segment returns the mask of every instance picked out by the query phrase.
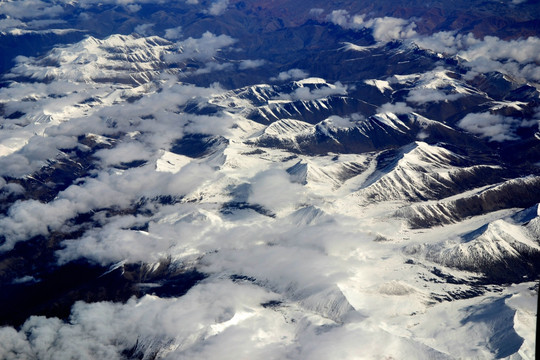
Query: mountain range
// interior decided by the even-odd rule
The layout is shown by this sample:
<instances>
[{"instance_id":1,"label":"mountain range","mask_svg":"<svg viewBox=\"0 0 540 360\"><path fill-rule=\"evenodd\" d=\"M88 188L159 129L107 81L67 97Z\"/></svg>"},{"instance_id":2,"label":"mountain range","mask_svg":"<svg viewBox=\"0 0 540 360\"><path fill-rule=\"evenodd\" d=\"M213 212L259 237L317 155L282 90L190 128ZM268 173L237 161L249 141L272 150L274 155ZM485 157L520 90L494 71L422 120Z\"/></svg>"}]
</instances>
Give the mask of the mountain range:
<instances>
[{"instance_id":1,"label":"mountain range","mask_svg":"<svg viewBox=\"0 0 540 360\"><path fill-rule=\"evenodd\" d=\"M325 1L254 0L118 1L16 0L0 3L0 259L0 359L230 359L372 359L534 358L540 267L540 58L539 9L535 1Z\"/></svg>"}]
</instances>

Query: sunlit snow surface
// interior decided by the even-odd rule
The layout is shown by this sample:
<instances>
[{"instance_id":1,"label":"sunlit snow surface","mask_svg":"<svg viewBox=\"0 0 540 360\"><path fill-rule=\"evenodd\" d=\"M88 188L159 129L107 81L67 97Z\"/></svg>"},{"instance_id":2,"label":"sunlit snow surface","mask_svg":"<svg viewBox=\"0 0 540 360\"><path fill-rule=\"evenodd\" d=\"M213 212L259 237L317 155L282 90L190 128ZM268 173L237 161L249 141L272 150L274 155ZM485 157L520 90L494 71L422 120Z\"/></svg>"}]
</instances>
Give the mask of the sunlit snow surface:
<instances>
[{"instance_id":1,"label":"sunlit snow surface","mask_svg":"<svg viewBox=\"0 0 540 360\"><path fill-rule=\"evenodd\" d=\"M170 260L179 267L194 268L208 276L181 297L165 298L149 295L123 303L75 303L68 321L31 316L20 329L0 328L0 357L8 359L122 358L127 350L146 358L183 359L348 359L371 358L428 359L508 357L529 359L533 357L537 290L533 281L509 286L475 286L479 274L456 270L455 258L503 256L522 248L538 250L538 213L527 228L512 216L522 209L507 209L428 229L411 229L404 218L395 215L398 209L410 210L418 198L429 200L419 206L430 206L430 184L471 168L455 166L463 157L440 146L417 141L398 149L398 162L378 168L376 153L309 156L287 150L254 145L257 139L267 137L284 139L292 144L318 131L344 130L362 126L365 119L334 118L315 125L287 118L266 126L247 119L246 114L258 106L219 87L204 88L182 83L168 74L161 73L154 61L174 46L163 39L114 36L106 40L87 39L76 45L50 52L59 67L46 67L53 60L30 60L15 67L11 77L52 78L51 82L18 81L0 90L2 102L9 112L23 111L21 118L4 121L0 137L0 176L27 177L52 160L84 148L77 139L90 133L94 143L105 146L95 153L93 173L67 188L47 203L27 199L14 204L0 222L5 241L0 247L4 252L34 236L73 230L69 218L94 212L99 226L87 228L79 238L65 239L56 254L59 265L82 258L107 266L141 262L153 267ZM293 82L294 92L265 99L265 86L251 88L272 113L281 102L304 101L311 106L326 106L328 97L346 95L348 87L315 77ZM382 92L391 91L393 84L415 83L412 103L428 88L438 95L456 98L474 91L438 70L418 75L365 81ZM200 156L193 157L174 152L174 143L194 133L220 138ZM130 46L139 66L126 68L96 51L109 46ZM140 199L156 199L164 195L177 200L169 204L147 201L139 214L98 215L102 208L129 208ZM374 118L389 128L403 133L409 127L395 113L382 109ZM181 110L189 102L219 106L217 113L198 116ZM442 199L448 203L487 190L478 188ZM443 281L436 270L461 281ZM476 296L460 298L460 294L481 289ZM136 168L119 165L141 160ZM93 53L108 66L88 58ZM347 50L366 50L348 44ZM413 114L424 125L430 121ZM84 67L70 68L74 60ZM521 106L516 102L494 106ZM474 232L487 225L480 235Z\"/></svg>"}]
</instances>

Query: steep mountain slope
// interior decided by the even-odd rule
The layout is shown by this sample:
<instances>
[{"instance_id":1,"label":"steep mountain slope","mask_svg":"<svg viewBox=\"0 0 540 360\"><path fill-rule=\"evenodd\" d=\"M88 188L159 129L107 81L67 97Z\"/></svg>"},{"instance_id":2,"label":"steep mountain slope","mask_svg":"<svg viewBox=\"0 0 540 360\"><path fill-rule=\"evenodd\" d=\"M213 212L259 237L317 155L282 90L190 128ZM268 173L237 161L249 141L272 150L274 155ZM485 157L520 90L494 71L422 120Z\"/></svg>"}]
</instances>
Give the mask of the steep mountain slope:
<instances>
[{"instance_id":1,"label":"steep mountain slope","mask_svg":"<svg viewBox=\"0 0 540 360\"><path fill-rule=\"evenodd\" d=\"M88 37L77 44L55 49L42 58L37 59L19 60L19 64L13 68L9 78L20 80L25 78L47 82L55 80L65 80L81 82L125 83L135 85L140 85L160 76L161 71L165 70L164 55L174 51L172 43L156 36L148 37L113 35L103 40L92 37Z\"/></svg>"},{"instance_id":2,"label":"steep mountain slope","mask_svg":"<svg viewBox=\"0 0 540 360\"><path fill-rule=\"evenodd\" d=\"M439 146L432 146L422 142L416 142L402 149L390 158L391 153L381 154L378 163L378 168L371 174L356 195L369 201L379 201L406 200L414 202L418 201L439 199L454 195L475 187L483 186L503 177L506 172L496 166L484 165L475 165L468 159Z\"/></svg>"}]
</instances>

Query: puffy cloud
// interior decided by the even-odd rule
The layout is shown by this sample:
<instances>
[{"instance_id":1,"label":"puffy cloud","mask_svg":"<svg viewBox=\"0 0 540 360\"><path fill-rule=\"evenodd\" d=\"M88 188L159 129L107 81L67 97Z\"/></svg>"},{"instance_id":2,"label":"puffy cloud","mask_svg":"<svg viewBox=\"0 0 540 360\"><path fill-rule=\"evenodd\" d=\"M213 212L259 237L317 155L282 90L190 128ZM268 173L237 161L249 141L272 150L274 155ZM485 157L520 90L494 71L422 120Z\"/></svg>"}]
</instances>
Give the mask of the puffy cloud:
<instances>
[{"instance_id":1,"label":"puffy cloud","mask_svg":"<svg viewBox=\"0 0 540 360\"><path fill-rule=\"evenodd\" d=\"M86 178L84 182L72 185L58 194L56 199L48 203L31 200L17 202L10 207L7 216L0 218L0 232L5 236L5 241L0 247L1 252L10 251L17 242L27 240L38 235L46 235L53 231L61 230L70 231L66 221L80 214L89 212L95 209L104 209L112 207L121 208L129 208L137 199L146 198L154 198L161 195L168 195L177 197L186 195L209 181L213 180L216 175L210 166L203 164L188 164L175 174L155 171L155 165L148 165L123 171L102 171L94 178Z\"/></svg>"},{"instance_id":2,"label":"puffy cloud","mask_svg":"<svg viewBox=\"0 0 540 360\"><path fill-rule=\"evenodd\" d=\"M246 60L242 60L239 65L239 69L242 70L251 69L259 67L264 65L265 64L265 60L258 59L256 60L252 60L248 59Z\"/></svg>"},{"instance_id":3,"label":"puffy cloud","mask_svg":"<svg viewBox=\"0 0 540 360\"><path fill-rule=\"evenodd\" d=\"M14 194L19 195L24 193L25 189L19 184L10 182L11 183L7 183L4 179L0 177L0 199L3 199L8 196Z\"/></svg>"},{"instance_id":4,"label":"puffy cloud","mask_svg":"<svg viewBox=\"0 0 540 360\"><path fill-rule=\"evenodd\" d=\"M476 39L467 43L467 47L458 53L462 57L469 61L473 61L480 58L488 58L494 60L505 60L509 59L514 60L519 63L523 63L540 62L540 39L535 37L530 37L525 39L505 41L493 36L487 36L482 40Z\"/></svg>"},{"instance_id":5,"label":"puffy cloud","mask_svg":"<svg viewBox=\"0 0 540 360\"><path fill-rule=\"evenodd\" d=\"M476 39L473 34L458 34L454 31L444 31L428 35L421 35L415 32L416 24L410 20L391 17L387 17L366 19L366 15L351 15L347 10L335 10L327 16L327 20L337 25L350 29L368 28L372 29L375 40L383 42L408 39L416 43L419 47L452 56L458 56L467 62L464 64L472 70L468 77L473 77L479 73L498 71L514 76L536 81L540 80L540 70L536 64L540 61L540 39L536 37L506 41L494 36L487 36L483 39Z\"/></svg>"},{"instance_id":6,"label":"puffy cloud","mask_svg":"<svg viewBox=\"0 0 540 360\"><path fill-rule=\"evenodd\" d=\"M81 257L106 265L120 261L154 263L165 257L172 259L179 267L193 263L210 277L179 298L162 299L151 295L122 304L103 302L91 304L76 303L68 321L32 316L19 331L8 327L0 328L0 353L7 358L93 358L122 359L132 350L157 358L213 358L219 353L224 358L356 358L360 347L365 357L386 356L416 358L434 358L443 355L414 340L410 340L395 331L407 327L415 335L432 320L420 322L416 319L437 306L424 307L413 317L401 309L416 301L425 305L429 298L428 293L398 296L378 291L383 275L414 283L418 269L403 263L402 241L373 244L372 236L363 233L364 229L376 227L386 230L392 218L373 225L371 219L342 219L338 214L320 215L306 225L295 211L306 198L338 212L346 206L332 205L334 198L291 182L289 176L281 167L290 166L291 161L269 165L267 153L264 158L239 156L235 151L244 146L240 141L226 150L227 165L221 167L221 153L210 159L191 159L175 174L155 172L154 159L185 133L225 135L241 115L200 116L182 113L181 107L191 101L203 102L225 91L217 85L207 88L177 83L176 79L163 77L158 84L138 87L133 93L126 87L58 83L17 86L0 90L8 111L21 110L59 114L82 101L74 93L104 99L113 98L114 102L83 106L85 112L66 113L65 121L54 123L9 157L9 165L34 170L49 156L56 156L58 149L77 145L76 137L91 132L103 135L114 134L117 139L115 147L95 153L98 170L59 193L56 199L47 204L31 201L21 201L11 206L6 217L0 218L0 233L7 237L0 250L6 251L18 241L53 230L70 231L69 219L80 213L96 211L93 217L98 226L87 229L81 237L63 242L64 248L57 252L59 262L64 263ZM209 34L183 43L192 58L208 61L204 70L223 66L209 60L223 47L230 46L232 39ZM247 201L278 213L275 219L244 208L229 215L219 206L231 198L229 189L241 183L246 185ZM309 100L348 93L345 84L306 84L288 96L292 100ZM166 206L151 202L142 208L144 215L109 215L100 209L112 207L130 210L139 199L154 198L161 195L183 197L183 202ZM358 115L331 117L324 122L338 127L350 127L363 118ZM139 159L149 160L146 166L121 171L107 166ZM406 113L414 111L404 103L382 105L382 112ZM305 78L307 74L298 68L277 75L280 80ZM466 328L459 323L460 310L440 311L458 320L449 329ZM73 95L44 100L55 85L59 91ZM393 30L407 27L388 20L378 25ZM356 155L346 156L359 164L369 159ZM245 60L238 67L258 65L255 60ZM245 119L240 119L246 127L260 128ZM130 95L143 96L128 103L124 100ZM484 339L490 335L484 330L474 336ZM0 178L2 192L10 185ZM37 99L21 105L25 96ZM382 340L389 345L382 349L376 345ZM411 92L409 101L423 94ZM242 171L232 172L230 166L240 166ZM132 230L148 224L147 231ZM349 278L355 286L342 286ZM434 339L430 334L415 339ZM435 91L434 99L444 94ZM18 121L34 121L29 117Z\"/></svg>"},{"instance_id":7,"label":"puffy cloud","mask_svg":"<svg viewBox=\"0 0 540 360\"><path fill-rule=\"evenodd\" d=\"M398 102L394 103L387 103L382 105L378 110L378 112L383 113L404 114L410 113L414 111L414 110L405 103L403 102Z\"/></svg>"},{"instance_id":8,"label":"puffy cloud","mask_svg":"<svg viewBox=\"0 0 540 360\"><path fill-rule=\"evenodd\" d=\"M540 80L540 70L536 64L540 61L540 39L536 37L506 41L493 36L487 36L483 39L477 39L470 33L465 35L452 32L441 32L426 36L416 36L413 41L422 48L449 55L458 56L465 61L464 65L471 69L467 77L473 77L479 73L499 71L515 77L519 77L536 81Z\"/></svg>"},{"instance_id":9,"label":"puffy cloud","mask_svg":"<svg viewBox=\"0 0 540 360\"><path fill-rule=\"evenodd\" d=\"M7 18L5 19L0 19L0 30L1 32L8 31L13 29L22 28L26 26L27 25L18 19L11 18Z\"/></svg>"},{"instance_id":10,"label":"puffy cloud","mask_svg":"<svg viewBox=\"0 0 540 360\"><path fill-rule=\"evenodd\" d=\"M435 52L451 55L455 55L458 51L478 42L474 35L470 33L465 35L456 33L455 31L443 31L427 36L419 36L413 40L419 47L431 50Z\"/></svg>"},{"instance_id":11,"label":"puffy cloud","mask_svg":"<svg viewBox=\"0 0 540 360\"><path fill-rule=\"evenodd\" d=\"M324 9L318 8L314 8L310 9L310 10L309 14L313 16L319 16L323 14L324 13Z\"/></svg>"},{"instance_id":12,"label":"puffy cloud","mask_svg":"<svg viewBox=\"0 0 540 360\"><path fill-rule=\"evenodd\" d=\"M77 146L77 141L74 137L61 135L56 137L54 142L45 137L37 136L30 137L22 148L15 152L6 154L7 156L0 157L0 175L5 175L15 177L20 177L37 170L46 165L49 159L54 159L61 155L59 149L71 149ZM13 139L21 141L23 139Z\"/></svg>"},{"instance_id":13,"label":"puffy cloud","mask_svg":"<svg viewBox=\"0 0 540 360\"><path fill-rule=\"evenodd\" d=\"M125 6L128 10L129 11L135 13L141 10L143 8L140 5L136 4L129 4Z\"/></svg>"},{"instance_id":14,"label":"puffy cloud","mask_svg":"<svg viewBox=\"0 0 540 360\"><path fill-rule=\"evenodd\" d=\"M308 75L306 72L300 69L295 68L284 72L280 72L277 77L274 77L269 80L275 81L277 80L282 81L302 79L307 77Z\"/></svg>"},{"instance_id":15,"label":"puffy cloud","mask_svg":"<svg viewBox=\"0 0 540 360\"><path fill-rule=\"evenodd\" d=\"M176 40L181 38L182 36L182 28L183 27L179 26L178 27L166 29L164 37L167 39L172 40Z\"/></svg>"},{"instance_id":16,"label":"puffy cloud","mask_svg":"<svg viewBox=\"0 0 540 360\"><path fill-rule=\"evenodd\" d=\"M155 24L150 23L147 23L138 25L134 28L134 32L135 32L141 35L146 36L151 34L151 29Z\"/></svg>"},{"instance_id":17,"label":"puffy cloud","mask_svg":"<svg viewBox=\"0 0 540 360\"><path fill-rule=\"evenodd\" d=\"M384 17L382 18L377 18L369 20L364 23L367 27L373 29L373 35L376 40L385 42L395 40L406 39L414 37L417 34L415 30L416 24L403 19L390 17Z\"/></svg>"},{"instance_id":18,"label":"puffy cloud","mask_svg":"<svg viewBox=\"0 0 540 360\"><path fill-rule=\"evenodd\" d=\"M204 67L198 69L189 74L185 74L186 76L189 75L198 75L205 74L218 71L222 71L226 70L231 69L235 66L234 65L230 63L225 62L227 63L207 62Z\"/></svg>"},{"instance_id":19,"label":"puffy cloud","mask_svg":"<svg viewBox=\"0 0 540 360\"><path fill-rule=\"evenodd\" d=\"M18 241L26 240L37 235L44 235L49 233L50 229L60 229L63 225L65 221L75 215L78 209L77 205L67 200L63 199L50 204L46 204L33 200L18 202L11 206L6 217L0 218L0 229L6 241L0 246L0 252L10 251Z\"/></svg>"},{"instance_id":20,"label":"puffy cloud","mask_svg":"<svg viewBox=\"0 0 540 360\"><path fill-rule=\"evenodd\" d=\"M491 141L500 142L519 139L515 134L515 130L519 125L520 121L516 119L497 114L485 113L472 113L467 115L457 123L458 125L465 130L481 137L487 138Z\"/></svg>"},{"instance_id":21,"label":"puffy cloud","mask_svg":"<svg viewBox=\"0 0 540 360\"><path fill-rule=\"evenodd\" d=\"M419 338L396 333L399 317L392 316L394 328L388 330L388 325L366 315L346 318L339 322L308 312L302 313L297 301L280 303L284 298L276 293L245 281L233 282L227 279L211 278L196 285L184 297L166 299L148 295L138 300L132 299L123 304L104 302L89 304L79 302L75 304L68 323L54 318L32 317L18 331L10 327L0 328L0 349L6 360L94 358L122 359L130 350L145 358L151 357L167 359L210 359L219 354L222 359L248 358L253 359L326 359L330 358L357 359L359 350L365 358L400 358L446 358L448 353L454 351L459 357L472 358L487 354L483 348L460 347L456 353L456 344L480 336L491 341L488 326L500 326L495 320L499 312L487 311L496 308L510 315L515 306L525 321L533 321L536 296L532 291L516 290L514 294L504 294L510 305L505 305L503 296L487 297L482 305L473 305L469 302L453 304L452 310L447 306L431 307L415 318L414 332L437 341L439 351L422 343ZM441 334L440 328L431 324L436 317L448 330ZM296 273L282 266L281 273L289 275ZM388 297L379 294L375 302L384 302ZM265 308L260 304L275 304ZM431 323L427 327L418 321ZM314 269L313 276L320 272ZM385 347L379 346L382 339ZM296 261L299 265L307 261Z\"/></svg>"},{"instance_id":22,"label":"puffy cloud","mask_svg":"<svg viewBox=\"0 0 540 360\"><path fill-rule=\"evenodd\" d=\"M353 114L349 117L342 117L335 115L332 116L325 120L323 121L326 125L338 128L350 128L356 126L358 122L365 120L365 117L360 114L357 113Z\"/></svg>"},{"instance_id":23,"label":"puffy cloud","mask_svg":"<svg viewBox=\"0 0 540 360\"><path fill-rule=\"evenodd\" d=\"M416 24L400 18L388 17L365 19L365 15L359 15L351 16L347 10L335 10L327 16L327 20L335 24L345 28L354 29L367 28L372 29L375 40L385 42L396 40L412 38L417 35L415 30Z\"/></svg>"},{"instance_id":24,"label":"puffy cloud","mask_svg":"<svg viewBox=\"0 0 540 360\"><path fill-rule=\"evenodd\" d=\"M226 10L229 4L229 0L215 0L207 11L210 15L217 16L222 15Z\"/></svg>"},{"instance_id":25,"label":"puffy cloud","mask_svg":"<svg viewBox=\"0 0 540 360\"><path fill-rule=\"evenodd\" d=\"M184 127L184 131L187 133L199 134L214 135L226 135L229 131L235 120L233 117L225 114L218 116L194 115L190 115L186 116L187 123Z\"/></svg>"},{"instance_id":26,"label":"puffy cloud","mask_svg":"<svg viewBox=\"0 0 540 360\"><path fill-rule=\"evenodd\" d=\"M191 37L177 43L177 47L181 52L177 54L165 54L165 60L171 62L181 62L189 59L193 59L205 61L210 60L223 48L230 46L236 42L236 40L227 35L216 35L206 31L200 38L196 39Z\"/></svg>"},{"instance_id":27,"label":"puffy cloud","mask_svg":"<svg viewBox=\"0 0 540 360\"><path fill-rule=\"evenodd\" d=\"M454 93L448 94L441 90L436 89L422 88L415 88L408 92L407 101L412 102L419 104L423 104L433 102L449 101L453 101L458 99L466 95L462 93Z\"/></svg>"},{"instance_id":28,"label":"puffy cloud","mask_svg":"<svg viewBox=\"0 0 540 360\"><path fill-rule=\"evenodd\" d=\"M131 263L137 262L156 263L161 259L169 256L168 251L175 242L175 238L163 238L146 232L121 228L121 226L132 226L141 222L136 219L130 221L129 217L122 217L118 219L110 221L102 228L88 231L83 237L75 240L67 240L63 242L64 249L57 252L59 265L80 258L85 258L104 265L124 261Z\"/></svg>"},{"instance_id":29,"label":"puffy cloud","mask_svg":"<svg viewBox=\"0 0 540 360\"><path fill-rule=\"evenodd\" d=\"M286 172L279 170L268 170L258 174L251 180L251 189L248 201L252 203L261 205L270 210L279 209L294 204L299 201L302 193L302 187L297 184L291 183L289 176Z\"/></svg>"},{"instance_id":30,"label":"puffy cloud","mask_svg":"<svg viewBox=\"0 0 540 360\"><path fill-rule=\"evenodd\" d=\"M17 1L2 2L2 6L0 6L0 15L4 15L12 18L21 19L26 19L50 17L56 17L61 15L65 12L61 5L48 2L44 2L39 0L15 0Z\"/></svg>"},{"instance_id":31,"label":"puffy cloud","mask_svg":"<svg viewBox=\"0 0 540 360\"><path fill-rule=\"evenodd\" d=\"M95 156L101 160L101 164L106 166L113 165L117 165L123 163L128 163L137 160L150 160L152 153L148 150L147 145L141 142L124 142L112 148L100 150L95 153Z\"/></svg>"},{"instance_id":32,"label":"puffy cloud","mask_svg":"<svg viewBox=\"0 0 540 360\"><path fill-rule=\"evenodd\" d=\"M327 21L328 21L345 28L360 28L363 26L356 24L356 23L347 10L339 9L340 10L335 10L326 17Z\"/></svg>"},{"instance_id":33,"label":"puffy cloud","mask_svg":"<svg viewBox=\"0 0 540 360\"><path fill-rule=\"evenodd\" d=\"M273 293L249 284L236 284L227 280L215 280L203 282L181 298L166 299L150 296L137 300L132 299L125 304L117 304L105 302L92 304L78 303L74 305L69 323L53 318L31 317L18 332L11 328L0 328L0 349L5 358L25 360L34 358L47 359L121 359L126 357L122 352L134 349L148 356L153 354L158 358L206 358L217 352L234 358L243 355L252 358L265 358L269 355L283 354L283 336L291 336L294 326L288 325L280 314L270 309L263 309L260 304L277 298ZM246 338L253 338L253 343L246 342ZM278 335L272 336L276 331Z\"/></svg>"}]
</instances>

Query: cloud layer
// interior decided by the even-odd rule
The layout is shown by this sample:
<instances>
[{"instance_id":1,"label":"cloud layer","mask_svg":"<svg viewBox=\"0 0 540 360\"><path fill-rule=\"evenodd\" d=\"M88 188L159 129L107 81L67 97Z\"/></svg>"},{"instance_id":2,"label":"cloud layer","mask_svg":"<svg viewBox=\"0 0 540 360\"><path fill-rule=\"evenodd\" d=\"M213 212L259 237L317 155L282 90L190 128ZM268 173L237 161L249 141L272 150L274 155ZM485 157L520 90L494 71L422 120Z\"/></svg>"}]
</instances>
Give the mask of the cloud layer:
<instances>
[{"instance_id":1,"label":"cloud layer","mask_svg":"<svg viewBox=\"0 0 540 360\"><path fill-rule=\"evenodd\" d=\"M472 133L481 137L488 138L490 141L501 142L509 140L515 140L519 138L515 134L515 129L519 126L520 121L516 119L496 114L486 113L475 113L466 115L463 119L458 122L458 126Z\"/></svg>"},{"instance_id":2,"label":"cloud layer","mask_svg":"<svg viewBox=\"0 0 540 360\"><path fill-rule=\"evenodd\" d=\"M366 28L371 29L375 40L381 42L387 42L395 40L408 40L413 42L421 48L451 56L456 56L465 61L465 65L470 69L470 77L483 73L494 71L499 71L509 75L529 80L540 81L540 68L538 67L540 50L540 39L536 37L506 41L494 36L487 36L482 39L476 39L472 33L462 34L452 31L444 31L428 35L420 35L414 30L416 26L413 20L390 17L372 18L367 19L365 14L351 15L347 10L335 10L326 16L326 20L348 29L357 29Z\"/></svg>"},{"instance_id":3,"label":"cloud layer","mask_svg":"<svg viewBox=\"0 0 540 360\"><path fill-rule=\"evenodd\" d=\"M206 32L199 37L184 37L180 26L164 31L167 38L118 36L102 40L92 39L59 49L42 58L20 58L10 75L11 85L0 89L3 109L0 137L0 201L25 190L13 178L29 179L47 165L60 167L61 161L80 160L86 172L45 202L30 198L15 201L0 218L0 252L7 253L20 242L55 233L63 240L54 253L57 266L81 259L112 269L128 264L144 264L154 272L164 260L176 271L195 269L208 276L180 297L146 296L124 302L75 303L67 320L32 316L20 328L0 327L0 356L7 359L136 358L186 359L237 358L264 359L449 358L448 353L463 358L494 357L492 342L499 339L497 315L510 313L506 326L519 328L518 350L529 351L532 328L519 325L534 320L535 293L532 282L450 302L445 297L475 291L479 287L466 285L471 276L450 268L441 270L462 282L439 281L432 265L404 253L404 246L420 247L426 242L455 242L457 235L440 228L412 231L393 212L404 203L360 205L360 189L395 164L374 153L330 154L310 156L273 148L255 148L251 141L265 132L266 126L245 117L253 108L248 98L215 84L206 88L182 82L190 75L237 69L243 71L266 65L263 59L241 59L224 63L219 56L239 44L234 37ZM536 59L536 40L510 42L494 38L479 39L448 33L435 34L432 39L417 35L414 23L391 17L369 19L337 9L327 19L348 29L371 28L377 41L426 40L421 46L440 50L466 59L471 72L501 63L523 75ZM294 68L276 74L272 81L291 83L242 89L262 103L296 105L328 97L345 98L356 89L347 83L311 78L306 70ZM458 99L466 93L454 93L457 85L440 68L414 79L427 87L405 88L404 102L383 103L374 112L406 115L415 111L412 105ZM494 142L516 139L518 127L529 126L534 122L487 112L467 114L457 124L465 131ZM114 69L124 77L101 76L112 67L99 52L105 41L122 56L152 55L142 72L120 66ZM311 128L339 128L341 132L355 131L355 125L378 126L357 112L327 118ZM205 15L219 16L228 9L229 0L212 2ZM441 160L448 151L438 145L415 144L423 149L435 149L432 157ZM147 1L111 1L137 12ZM137 26L138 33L150 35L155 25L148 23ZM157 65L163 59L175 65L167 74ZM483 220L469 219L465 230L476 228ZM23 5L43 10L44 3L33 0ZM193 149L203 147L199 155L184 150L183 140ZM383 85L383 93L399 83L389 79ZM485 306L494 304L499 311L484 314ZM302 122L283 118L284 128ZM140 283L141 288L159 288L162 284ZM449 88L429 87L441 79ZM73 68L61 66L75 59L80 62ZM380 122L398 117L378 114ZM61 9L50 9L47 16L57 16ZM21 25L14 21L2 23L7 27ZM96 70L93 66L101 61L107 65ZM39 281L30 276L17 281ZM55 71L47 65L51 63L60 64ZM293 167L304 173L291 175ZM127 41L137 46L121 47ZM525 57L517 50L524 46Z\"/></svg>"}]
</instances>

